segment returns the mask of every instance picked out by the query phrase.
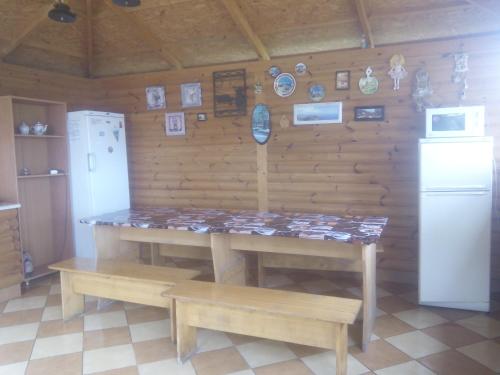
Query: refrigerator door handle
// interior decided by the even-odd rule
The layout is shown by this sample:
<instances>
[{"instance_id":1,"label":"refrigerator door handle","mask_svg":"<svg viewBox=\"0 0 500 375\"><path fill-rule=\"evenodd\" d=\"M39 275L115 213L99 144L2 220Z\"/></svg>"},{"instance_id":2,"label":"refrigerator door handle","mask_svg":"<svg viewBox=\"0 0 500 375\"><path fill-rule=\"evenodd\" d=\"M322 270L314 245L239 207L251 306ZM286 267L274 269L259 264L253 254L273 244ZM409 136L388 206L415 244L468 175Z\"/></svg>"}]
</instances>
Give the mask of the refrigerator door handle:
<instances>
[{"instance_id":1,"label":"refrigerator door handle","mask_svg":"<svg viewBox=\"0 0 500 375\"><path fill-rule=\"evenodd\" d=\"M91 172L95 171L96 167L96 158L95 153L88 153L87 155L88 167L88 171Z\"/></svg>"}]
</instances>

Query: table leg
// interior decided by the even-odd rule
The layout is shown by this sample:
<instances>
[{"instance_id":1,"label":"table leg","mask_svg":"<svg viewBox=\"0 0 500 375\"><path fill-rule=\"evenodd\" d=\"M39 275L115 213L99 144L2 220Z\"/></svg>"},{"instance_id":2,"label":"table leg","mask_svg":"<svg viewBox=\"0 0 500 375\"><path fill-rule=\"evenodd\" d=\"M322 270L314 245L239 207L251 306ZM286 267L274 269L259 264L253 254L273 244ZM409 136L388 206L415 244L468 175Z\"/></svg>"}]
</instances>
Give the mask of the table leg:
<instances>
[{"instance_id":1,"label":"table leg","mask_svg":"<svg viewBox=\"0 0 500 375\"><path fill-rule=\"evenodd\" d=\"M139 262L140 254L140 243L138 242L126 241L120 240L120 228L111 226L99 225L94 225L94 237L96 249L96 259L128 260L131 261Z\"/></svg>"},{"instance_id":2,"label":"table leg","mask_svg":"<svg viewBox=\"0 0 500 375\"><path fill-rule=\"evenodd\" d=\"M336 375L347 375L347 358L348 354L347 350L348 346L348 324L338 324L336 330Z\"/></svg>"},{"instance_id":3,"label":"table leg","mask_svg":"<svg viewBox=\"0 0 500 375\"><path fill-rule=\"evenodd\" d=\"M63 319L66 320L70 319L77 315L84 313L84 295L77 294L73 291L72 280L73 275L67 272L61 271L60 273L61 287L62 303L62 307Z\"/></svg>"},{"instance_id":4,"label":"table leg","mask_svg":"<svg viewBox=\"0 0 500 375\"><path fill-rule=\"evenodd\" d=\"M363 322L362 345L362 350L366 351L371 338L375 321L376 311L376 244L370 244L368 245L363 245L362 249L363 269Z\"/></svg>"},{"instance_id":5,"label":"table leg","mask_svg":"<svg viewBox=\"0 0 500 375\"><path fill-rule=\"evenodd\" d=\"M241 252L231 248L231 244L230 235L226 234L211 234L211 245L214 268L215 280L218 283L241 285L246 285L247 264L245 255Z\"/></svg>"}]
</instances>

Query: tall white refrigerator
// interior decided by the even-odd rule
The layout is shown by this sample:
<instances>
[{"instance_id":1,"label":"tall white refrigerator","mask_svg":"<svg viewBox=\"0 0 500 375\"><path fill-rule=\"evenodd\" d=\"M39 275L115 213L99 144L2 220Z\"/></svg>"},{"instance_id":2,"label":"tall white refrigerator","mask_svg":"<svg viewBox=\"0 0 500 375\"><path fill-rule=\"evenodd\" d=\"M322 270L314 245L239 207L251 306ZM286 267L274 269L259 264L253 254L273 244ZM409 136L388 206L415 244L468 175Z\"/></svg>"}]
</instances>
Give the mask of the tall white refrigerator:
<instances>
[{"instance_id":1,"label":"tall white refrigerator","mask_svg":"<svg viewBox=\"0 0 500 375\"><path fill-rule=\"evenodd\" d=\"M447 307L483 311L489 311L490 285L490 256L492 195L493 141L491 137L470 137L466 138L443 138L421 139L419 146L420 157L419 218L419 302L424 305Z\"/></svg>"},{"instance_id":2,"label":"tall white refrigerator","mask_svg":"<svg viewBox=\"0 0 500 375\"><path fill-rule=\"evenodd\" d=\"M72 216L74 230L75 252L77 257L95 258L95 246L91 227L80 223L82 218L101 214L118 210L130 208L130 202L128 172L126 140L124 114L89 111L68 112L68 132L71 174Z\"/></svg>"}]
</instances>

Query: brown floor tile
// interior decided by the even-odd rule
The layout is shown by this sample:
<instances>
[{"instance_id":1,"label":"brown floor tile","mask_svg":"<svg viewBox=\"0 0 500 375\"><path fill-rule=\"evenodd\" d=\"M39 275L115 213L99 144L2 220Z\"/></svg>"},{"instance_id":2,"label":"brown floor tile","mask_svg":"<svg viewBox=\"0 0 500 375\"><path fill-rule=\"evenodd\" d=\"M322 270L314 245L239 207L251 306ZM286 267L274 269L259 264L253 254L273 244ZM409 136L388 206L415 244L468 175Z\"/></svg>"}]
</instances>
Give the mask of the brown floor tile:
<instances>
[{"instance_id":1,"label":"brown floor tile","mask_svg":"<svg viewBox=\"0 0 500 375\"><path fill-rule=\"evenodd\" d=\"M292 352L298 357L300 358L308 356L325 352L328 349L323 349L315 347L308 346L295 344L287 343L287 345Z\"/></svg>"},{"instance_id":2,"label":"brown floor tile","mask_svg":"<svg viewBox=\"0 0 500 375\"><path fill-rule=\"evenodd\" d=\"M53 295L48 295L47 299L46 306L52 306L61 305L61 296L60 294L57 294Z\"/></svg>"},{"instance_id":3,"label":"brown floor tile","mask_svg":"<svg viewBox=\"0 0 500 375\"><path fill-rule=\"evenodd\" d=\"M403 294L411 292L417 290L418 288L416 285L404 283L400 283L385 281L383 281L378 283L379 286L389 292L393 294Z\"/></svg>"},{"instance_id":4,"label":"brown floor tile","mask_svg":"<svg viewBox=\"0 0 500 375\"><path fill-rule=\"evenodd\" d=\"M349 351L353 356L371 370L375 371L376 370L406 362L412 360L409 356L399 350L390 344L383 340L377 340L370 343L366 352L362 352L361 349L356 346L350 348Z\"/></svg>"},{"instance_id":5,"label":"brown floor tile","mask_svg":"<svg viewBox=\"0 0 500 375\"><path fill-rule=\"evenodd\" d=\"M0 313L2 313L4 308L5 308L6 305L8 301L4 301L6 302L0 302Z\"/></svg>"},{"instance_id":6,"label":"brown floor tile","mask_svg":"<svg viewBox=\"0 0 500 375\"><path fill-rule=\"evenodd\" d=\"M132 366L134 367L129 367L111 370L106 371L102 372L94 373L91 375L137 375L139 374L138 370L136 366Z\"/></svg>"},{"instance_id":7,"label":"brown floor tile","mask_svg":"<svg viewBox=\"0 0 500 375\"><path fill-rule=\"evenodd\" d=\"M294 271L289 273L286 275L296 283L298 283L308 281L316 280L318 279L318 275L313 272L305 271ZM266 274L272 274L270 270L266 270Z\"/></svg>"},{"instance_id":8,"label":"brown floor tile","mask_svg":"<svg viewBox=\"0 0 500 375\"><path fill-rule=\"evenodd\" d=\"M489 375L495 373L486 367L456 351L447 351L446 352L438 353L421 359L418 361L439 375Z\"/></svg>"},{"instance_id":9,"label":"brown floor tile","mask_svg":"<svg viewBox=\"0 0 500 375\"><path fill-rule=\"evenodd\" d=\"M171 358L176 357L177 353L175 343L174 345L170 339L156 339L158 340L153 340L136 343L132 344L134 348L137 364L141 364L145 363L154 362Z\"/></svg>"},{"instance_id":10,"label":"brown floor tile","mask_svg":"<svg viewBox=\"0 0 500 375\"><path fill-rule=\"evenodd\" d=\"M292 360L290 361L282 362L275 364L265 366L254 369L254 373L257 375L274 375L278 374L295 375L313 375L310 369L304 365L304 363L299 360Z\"/></svg>"},{"instance_id":11,"label":"brown floor tile","mask_svg":"<svg viewBox=\"0 0 500 375\"><path fill-rule=\"evenodd\" d=\"M398 296L387 296L377 300L377 307L382 310L386 312L391 314L407 310L415 309L418 306Z\"/></svg>"},{"instance_id":12,"label":"brown floor tile","mask_svg":"<svg viewBox=\"0 0 500 375\"><path fill-rule=\"evenodd\" d=\"M34 342L34 340L29 340L31 341L26 341L9 344L4 345L0 345L0 366L18 362L21 362L29 360Z\"/></svg>"},{"instance_id":13,"label":"brown floor tile","mask_svg":"<svg viewBox=\"0 0 500 375\"><path fill-rule=\"evenodd\" d=\"M478 314L477 312L465 310L454 309L434 307L426 306L425 308L432 312L437 314L448 320L453 321L455 321L468 318Z\"/></svg>"},{"instance_id":14,"label":"brown floor tile","mask_svg":"<svg viewBox=\"0 0 500 375\"><path fill-rule=\"evenodd\" d=\"M58 320L43 322L40 323L39 329L37 335L38 338L74 333L83 331L83 317L78 317L68 321Z\"/></svg>"},{"instance_id":15,"label":"brown floor tile","mask_svg":"<svg viewBox=\"0 0 500 375\"><path fill-rule=\"evenodd\" d=\"M83 342L83 346L84 350L89 350L96 349L104 347L127 344L130 343L129 327L121 327L117 328L113 328L102 330L90 331L84 332Z\"/></svg>"},{"instance_id":16,"label":"brown floor tile","mask_svg":"<svg viewBox=\"0 0 500 375\"><path fill-rule=\"evenodd\" d=\"M482 336L459 325L451 323L444 324L427 328L421 331L443 343L453 348L464 346L476 343L485 340Z\"/></svg>"},{"instance_id":17,"label":"brown floor tile","mask_svg":"<svg viewBox=\"0 0 500 375\"><path fill-rule=\"evenodd\" d=\"M34 285L32 286L27 288L23 288L22 293L22 297L43 296L45 296L49 294L50 290L50 285Z\"/></svg>"},{"instance_id":18,"label":"brown floor tile","mask_svg":"<svg viewBox=\"0 0 500 375\"><path fill-rule=\"evenodd\" d=\"M153 321L163 320L169 317L169 312L167 309L155 307L146 306L139 308L126 311L127 319L128 324L135 324Z\"/></svg>"},{"instance_id":19,"label":"brown floor tile","mask_svg":"<svg viewBox=\"0 0 500 375\"><path fill-rule=\"evenodd\" d=\"M232 342L235 346L257 341L261 339L251 336L242 335L230 333L226 333L226 335Z\"/></svg>"},{"instance_id":20,"label":"brown floor tile","mask_svg":"<svg viewBox=\"0 0 500 375\"><path fill-rule=\"evenodd\" d=\"M339 290L335 290L323 293L326 295L344 298L355 299L359 299L361 298L344 289L337 289Z\"/></svg>"},{"instance_id":21,"label":"brown floor tile","mask_svg":"<svg viewBox=\"0 0 500 375\"><path fill-rule=\"evenodd\" d=\"M247 364L235 347L201 353L194 356L191 360L192 364L196 371L197 375L221 375L243 370L248 368Z\"/></svg>"},{"instance_id":22,"label":"brown floor tile","mask_svg":"<svg viewBox=\"0 0 500 375\"><path fill-rule=\"evenodd\" d=\"M30 310L24 310L15 312L5 313L0 315L0 327L3 327L15 325L26 324L40 321L43 313L43 309L34 309Z\"/></svg>"},{"instance_id":23,"label":"brown floor tile","mask_svg":"<svg viewBox=\"0 0 500 375\"><path fill-rule=\"evenodd\" d=\"M415 330L415 328L411 326L397 318L393 316L387 315L376 318L374 332L379 337L385 338L409 332Z\"/></svg>"},{"instance_id":24,"label":"brown floor tile","mask_svg":"<svg viewBox=\"0 0 500 375\"><path fill-rule=\"evenodd\" d=\"M49 374L66 375L80 375L82 371L82 352L46 358L43 359L33 360L28 363L26 375L45 375Z\"/></svg>"}]
</instances>

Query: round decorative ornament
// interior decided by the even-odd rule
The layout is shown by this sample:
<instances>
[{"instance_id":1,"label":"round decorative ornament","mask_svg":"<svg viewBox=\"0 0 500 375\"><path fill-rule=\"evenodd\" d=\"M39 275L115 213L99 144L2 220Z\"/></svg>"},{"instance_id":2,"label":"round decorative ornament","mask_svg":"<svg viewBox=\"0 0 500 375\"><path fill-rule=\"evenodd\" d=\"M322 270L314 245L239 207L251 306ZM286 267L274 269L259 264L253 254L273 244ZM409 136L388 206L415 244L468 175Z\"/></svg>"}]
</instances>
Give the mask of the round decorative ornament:
<instances>
[{"instance_id":1,"label":"round decorative ornament","mask_svg":"<svg viewBox=\"0 0 500 375\"><path fill-rule=\"evenodd\" d=\"M305 74L306 74L308 69L306 64L302 63L297 63L295 67L295 71L297 75L301 76Z\"/></svg>"},{"instance_id":2,"label":"round decorative ornament","mask_svg":"<svg viewBox=\"0 0 500 375\"><path fill-rule=\"evenodd\" d=\"M274 78L275 78L281 74L281 69L279 67L275 66L271 66L268 70L268 74Z\"/></svg>"},{"instance_id":3,"label":"round decorative ornament","mask_svg":"<svg viewBox=\"0 0 500 375\"><path fill-rule=\"evenodd\" d=\"M282 73L277 76L274 82L274 90L277 95L281 97L287 97L291 96L294 92L296 87L296 81L293 75L289 73Z\"/></svg>"},{"instance_id":4,"label":"round decorative ornament","mask_svg":"<svg viewBox=\"0 0 500 375\"><path fill-rule=\"evenodd\" d=\"M366 76L359 79L359 87L361 92L366 95L370 95L375 93L378 91L379 83L377 78L373 76L372 75L373 71L371 67L368 67L365 72Z\"/></svg>"},{"instance_id":5,"label":"round decorative ornament","mask_svg":"<svg viewBox=\"0 0 500 375\"><path fill-rule=\"evenodd\" d=\"M315 102L319 102L323 100L325 98L326 92L325 86L320 84L314 84L309 87L309 97L311 101Z\"/></svg>"}]
</instances>

